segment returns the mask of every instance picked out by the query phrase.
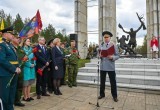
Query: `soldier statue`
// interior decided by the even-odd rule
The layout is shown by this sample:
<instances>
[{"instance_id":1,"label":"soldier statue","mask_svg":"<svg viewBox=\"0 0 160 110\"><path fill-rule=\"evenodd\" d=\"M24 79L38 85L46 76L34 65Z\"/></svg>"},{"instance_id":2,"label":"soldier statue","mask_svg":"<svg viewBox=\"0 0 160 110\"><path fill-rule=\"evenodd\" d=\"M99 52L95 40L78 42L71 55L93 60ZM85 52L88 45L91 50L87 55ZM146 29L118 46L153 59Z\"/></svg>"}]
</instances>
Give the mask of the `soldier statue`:
<instances>
[{"instance_id":1,"label":"soldier statue","mask_svg":"<svg viewBox=\"0 0 160 110\"><path fill-rule=\"evenodd\" d=\"M128 44L127 45L125 41L128 41L129 37L129 36L128 34L127 39L125 35L121 35L123 36L119 39L117 36L117 42L120 43L120 48L124 50L125 50L125 54L126 56L127 52L131 55L131 54L135 54L134 50L131 48L130 47Z\"/></svg>"},{"instance_id":2,"label":"soldier statue","mask_svg":"<svg viewBox=\"0 0 160 110\"><path fill-rule=\"evenodd\" d=\"M143 26L144 31L146 28L143 21L141 20L145 18L139 16L137 12L137 14L138 18L141 24L139 28L137 30L133 30L133 28L130 28L130 31L128 31L124 30L124 29L121 24L118 25L120 29L121 28L123 31L124 32L130 35L130 39L128 44L132 49L136 48L137 45L136 40L136 34Z\"/></svg>"}]
</instances>

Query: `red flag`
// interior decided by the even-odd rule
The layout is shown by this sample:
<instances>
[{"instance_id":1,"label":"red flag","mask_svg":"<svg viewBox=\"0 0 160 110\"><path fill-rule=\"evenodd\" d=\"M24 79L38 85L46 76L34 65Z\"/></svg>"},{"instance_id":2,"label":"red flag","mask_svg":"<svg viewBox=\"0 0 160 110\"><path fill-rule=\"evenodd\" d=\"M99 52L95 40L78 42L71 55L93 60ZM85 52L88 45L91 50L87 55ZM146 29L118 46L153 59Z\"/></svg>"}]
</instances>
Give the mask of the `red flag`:
<instances>
[{"instance_id":1,"label":"red flag","mask_svg":"<svg viewBox=\"0 0 160 110\"><path fill-rule=\"evenodd\" d=\"M40 13L38 9L36 15L36 16L38 24L38 30L41 30L42 28L42 23Z\"/></svg>"}]
</instances>

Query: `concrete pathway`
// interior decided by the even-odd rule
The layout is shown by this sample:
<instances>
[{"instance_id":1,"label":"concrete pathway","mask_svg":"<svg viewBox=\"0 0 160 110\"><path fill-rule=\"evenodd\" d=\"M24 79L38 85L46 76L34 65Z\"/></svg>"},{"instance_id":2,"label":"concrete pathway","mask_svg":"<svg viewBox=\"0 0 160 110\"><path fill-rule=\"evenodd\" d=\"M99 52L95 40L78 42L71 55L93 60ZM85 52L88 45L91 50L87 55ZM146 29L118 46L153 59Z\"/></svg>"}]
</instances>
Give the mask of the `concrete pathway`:
<instances>
[{"instance_id":1,"label":"concrete pathway","mask_svg":"<svg viewBox=\"0 0 160 110\"><path fill-rule=\"evenodd\" d=\"M37 100L35 96L34 99L36 100L29 102L23 102L26 106L22 108L23 107L15 107L15 110L97 110L97 108L96 106L89 104L89 102L96 104L97 100L97 88L87 87L83 87L81 86L70 88L66 86L62 86L61 88L61 92L64 94L60 96L57 96L53 94L52 93L50 97L44 97L42 96L40 100ZM99 102L100 108L99 106L98 110L113 110L108 108L103 108L103 106L107 106L114 107L114 110L160 110L160 95L152 94L138 93L126 91L118 91L118 97L119 101L117 103L112 100L112 97L110 93L110 90L106 89L106 97L103 99L99 100Z\"/></svg>"}]
</instances>

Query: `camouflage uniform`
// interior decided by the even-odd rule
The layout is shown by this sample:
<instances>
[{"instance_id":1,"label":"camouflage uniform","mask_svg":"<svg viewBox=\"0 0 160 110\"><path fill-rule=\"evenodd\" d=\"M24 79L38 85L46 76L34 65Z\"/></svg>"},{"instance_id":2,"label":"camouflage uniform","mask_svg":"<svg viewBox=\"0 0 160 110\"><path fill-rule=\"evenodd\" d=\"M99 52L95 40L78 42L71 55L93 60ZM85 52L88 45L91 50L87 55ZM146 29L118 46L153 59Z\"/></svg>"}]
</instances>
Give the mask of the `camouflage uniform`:
<instances>
[{"instance_id":1,"label":"camouflage uniform","mask_svg":"<svg viewBox=\"0 0 160 110\"><path fill-rule=\"evenodd\" d=\"M69 57L68 58L68 65L69 63L68 70L68 79L69 85L70 87L75 86L77 86L76 77L77 79L78 68L78 64L79 54L77 49L75 48L73 48L69 47L68 50L70 52L71 56Z\"/></svg>"},{"instance_id":2,"label":"camouflage uniform","mask_svg":"<svg viewBox=\"0 0 160 110\"><path fill-rule=\"evenodd\" d=\"M87 59L91 59L93 56L93 47L90 45L89 45L87 57Z\"/></svg>"},{"instance_id":3,"label":"camouflage uniform","mask_svg":"<svg viewBox=\"0 0 160 110\"><path fill-rule=\"evenodd\" d=\"M65 65L65 69L64 72L65 70L64 77L64 84L68 84L69 83L68 80L68 73L69 61L68 57L65 57L66 55L70 54L68 50L69 49L63 48L61 48L61 49L65 58L65 62L64 60Z\"/></svg>"},{"instance_id":4,"label":"camouflage uniform","mask_svg":"<svg viewBox=\"0 0 160 110\"><path fill-rule=\"evenodd\" d=\"M18 75L17 88L16 90L15 101L14 103L17 104L17 103L21 103L20 99L21 99L23 87L23 73L22 73ZM19 64L21 64L22 59L25 55L25 53L19 45L17 48L15 47L18 58ZM21 67L21 71L22 69L24 67Z\"/></svg>"}]
</instances>

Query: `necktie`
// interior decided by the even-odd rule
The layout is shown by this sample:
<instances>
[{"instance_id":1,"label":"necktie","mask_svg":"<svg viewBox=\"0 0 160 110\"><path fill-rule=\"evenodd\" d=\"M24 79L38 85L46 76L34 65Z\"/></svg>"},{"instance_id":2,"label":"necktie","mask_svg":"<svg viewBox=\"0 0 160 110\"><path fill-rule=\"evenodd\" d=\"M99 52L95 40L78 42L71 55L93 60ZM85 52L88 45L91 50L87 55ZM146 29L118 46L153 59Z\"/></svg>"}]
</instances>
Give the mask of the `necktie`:
<instances>
[{"instance_id":1,"label":"necktie","mask_svg":"<svg viewBox=\"0 0 160 110\"><path fill-rule=\"evenodd\" d=\"M45 53L45 49L43 45L42 48L44 55Z\"/></svg>"},{"instance_id":2,"label":"necktie","mask_svg":"<svg viewBox=\"0 0 160 110\"><path fill-rule=\"evenodd\" d=\"M106 45L107 48L108 44L108 42Z\"/></svg>"}]
</instances>

